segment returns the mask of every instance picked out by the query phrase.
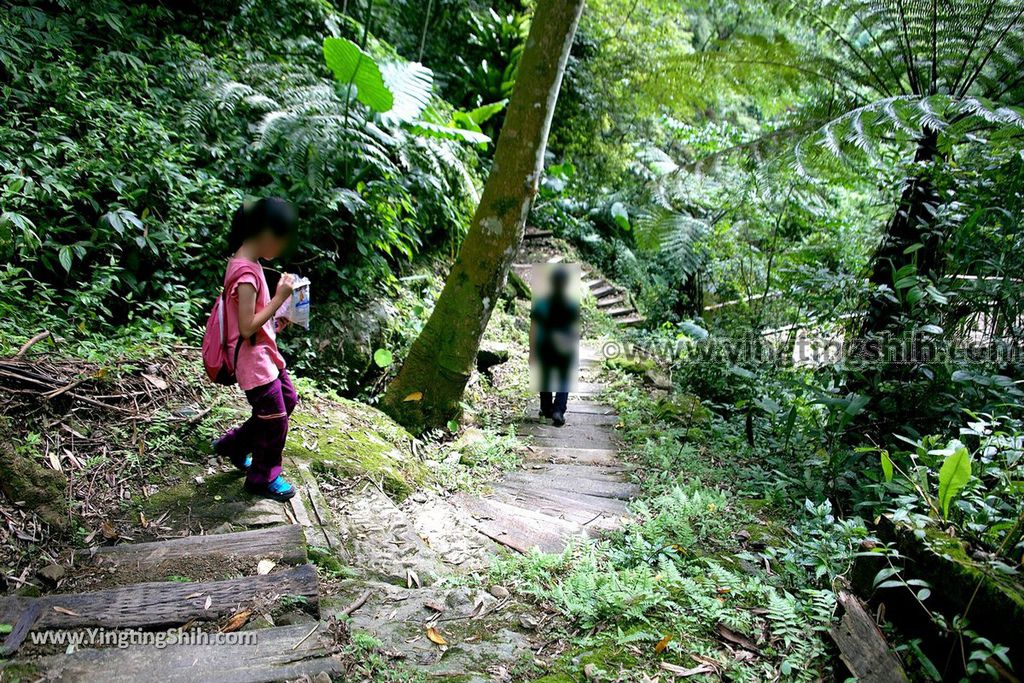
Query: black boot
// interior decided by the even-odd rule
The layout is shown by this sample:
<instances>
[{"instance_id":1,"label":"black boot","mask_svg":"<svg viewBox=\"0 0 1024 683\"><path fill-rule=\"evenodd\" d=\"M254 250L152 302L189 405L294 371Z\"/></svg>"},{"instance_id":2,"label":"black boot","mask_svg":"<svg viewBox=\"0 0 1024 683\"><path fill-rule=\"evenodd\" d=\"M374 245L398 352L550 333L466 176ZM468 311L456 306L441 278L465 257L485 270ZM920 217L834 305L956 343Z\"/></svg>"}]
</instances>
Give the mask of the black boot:
<instances>
[{"instance_id":1,"label":"black boot","mask_svg":"<svg viewBox=\"0 0 1024 683\"><path fill-rule=\"evenodd\" d=\"M551 414L552 424L557 427L562 427L565 423L563 412L556 411Z\"/></svg>"}]
</instances>

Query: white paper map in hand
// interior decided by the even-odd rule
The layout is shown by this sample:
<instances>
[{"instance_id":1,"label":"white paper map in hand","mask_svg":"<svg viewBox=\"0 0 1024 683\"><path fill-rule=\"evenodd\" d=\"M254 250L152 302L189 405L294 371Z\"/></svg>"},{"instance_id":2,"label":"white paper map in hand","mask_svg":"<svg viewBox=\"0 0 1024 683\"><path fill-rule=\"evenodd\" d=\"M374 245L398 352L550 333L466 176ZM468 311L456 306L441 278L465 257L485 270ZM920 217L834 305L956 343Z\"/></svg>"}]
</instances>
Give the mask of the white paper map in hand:
<instances>
[{"instance_id":1,"label":"white paper map in hand","mask_svg":"<svg viewBox=\"0 0 1024 683\"><path fill-rule=\"evenodd\" d=\"M310 311L310 280L306 278L296 278L291 296L281 307L278 312L278 316L307 330L309 329Z\"/></svg>"}]
</instances>

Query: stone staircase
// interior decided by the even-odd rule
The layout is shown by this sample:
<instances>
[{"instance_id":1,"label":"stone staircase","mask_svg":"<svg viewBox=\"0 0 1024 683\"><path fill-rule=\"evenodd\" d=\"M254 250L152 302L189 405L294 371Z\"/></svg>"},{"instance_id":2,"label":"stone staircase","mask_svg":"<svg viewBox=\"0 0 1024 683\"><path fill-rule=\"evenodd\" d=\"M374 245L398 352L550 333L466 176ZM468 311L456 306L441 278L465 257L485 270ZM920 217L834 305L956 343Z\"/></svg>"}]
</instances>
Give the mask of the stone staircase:
<instances>
[{"instance_id":1,"label":"stone staircase","mask_svg":"<svg viewBox=\"0 0 1024 683\"><path fill-rule=\"evenodd\" d=\"M624 327L641 325L646 319L635 307L628 292L607 279L595 269L587 264L581 264L583 285L595 299L598 309L609 316L619 325ZM523 243L513 269L519 276L528 279L528 274L534 265L545 263L555 264L565 262L565 257L554 242L552 232L528 226L525 233Z\"/></svg>"}]
</instances>

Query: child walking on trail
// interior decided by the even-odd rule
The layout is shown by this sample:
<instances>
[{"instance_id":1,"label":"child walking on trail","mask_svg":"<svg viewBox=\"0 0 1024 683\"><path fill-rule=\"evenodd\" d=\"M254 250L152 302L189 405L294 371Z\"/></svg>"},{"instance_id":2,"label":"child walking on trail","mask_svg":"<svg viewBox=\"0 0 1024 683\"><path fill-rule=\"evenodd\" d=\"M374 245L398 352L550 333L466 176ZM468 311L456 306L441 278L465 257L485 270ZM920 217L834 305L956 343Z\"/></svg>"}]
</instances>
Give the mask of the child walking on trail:
<instances>
[{"instance_id":1,"label":"child walking on trail","mask_svg":"<svg viewBox=\"0 0 1024 683\"><path fill-rule=\"evenodd\" d=\"M294 487L281 476L283 451L289 426L289 417L297 402L297 395L287 372L285 362L277 346L275 314L292 293L295 276L283 273L272 296L259 259L272 260L282 253L295 230L296 216L291 204L276 198L265 198L243 204L234 215L228 240L230 256L224 278L224 315L228 347L235 354L235 377L252 408L252 416L241 425L230 430L214 442L214 451L246 472L245 489L252 493L281 501L289 500L295 493Z\"/></svg>"}]
</instances>

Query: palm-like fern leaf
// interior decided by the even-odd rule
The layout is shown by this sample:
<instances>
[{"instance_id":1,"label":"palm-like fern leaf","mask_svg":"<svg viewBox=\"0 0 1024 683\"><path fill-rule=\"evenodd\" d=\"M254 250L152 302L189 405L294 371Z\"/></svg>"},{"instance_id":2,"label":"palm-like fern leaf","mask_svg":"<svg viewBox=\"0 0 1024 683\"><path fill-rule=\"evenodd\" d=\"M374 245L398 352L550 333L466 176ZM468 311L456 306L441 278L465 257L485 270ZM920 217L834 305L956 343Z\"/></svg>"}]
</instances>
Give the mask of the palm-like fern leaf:
<instances>
[{"instance_id":1,"label":"palm-like fern leaf","mask_svg":"<svg viewBox=\"0 0 1024 683\"><path fill-rule=\"evenodd\" d=\"M703 240L710 232L710 226L707 221L682 212L663 207L659 207L640 216L636 222L635 233L638 246L642 249L659 250L669 254L681 272L687 276L694 274L704 264L705 252Z\"/></svg>"}]
</instances>

